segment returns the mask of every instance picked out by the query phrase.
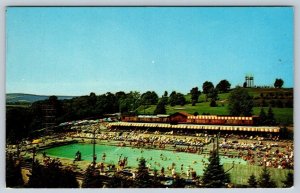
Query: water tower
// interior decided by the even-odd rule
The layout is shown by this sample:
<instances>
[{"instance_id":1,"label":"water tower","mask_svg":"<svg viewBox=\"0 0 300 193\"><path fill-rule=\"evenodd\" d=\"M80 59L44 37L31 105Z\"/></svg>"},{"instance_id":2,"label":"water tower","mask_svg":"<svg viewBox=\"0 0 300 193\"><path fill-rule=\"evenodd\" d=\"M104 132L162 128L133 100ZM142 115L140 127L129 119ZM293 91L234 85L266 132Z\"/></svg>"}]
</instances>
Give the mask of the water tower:
<instances>
[{"instance_id":1,"label":"water tower","mask_svg":"<svg viewBox=\"0 0 300 193\"><path fill-rule=\"evenodd\" d=\"M246 75L245 77L245 81L247 85L248 88L254 87L254 79L253 75Z\"/></svg>"}]
</instances>

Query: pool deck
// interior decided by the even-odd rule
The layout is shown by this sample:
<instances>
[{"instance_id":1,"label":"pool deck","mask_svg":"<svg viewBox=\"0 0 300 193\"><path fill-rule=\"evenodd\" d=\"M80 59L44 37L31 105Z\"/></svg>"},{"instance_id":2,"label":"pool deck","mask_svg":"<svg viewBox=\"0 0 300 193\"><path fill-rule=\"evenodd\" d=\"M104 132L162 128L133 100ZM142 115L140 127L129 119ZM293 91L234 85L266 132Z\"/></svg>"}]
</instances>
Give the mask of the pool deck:
<instances>
[{"instance_id":1,"label":"pool deck","mask_svg":"<svg viewBox=\"0 0 300 193\"><path fill-rule=\"evenodd\" d=\"M50 148L57 145L61 144L74 143L74 142L91 144L93 138L85 138L70 136L66 136L62 138L49 137L37 144L31 144L23 145L20 149L21 155L27 157L32 157L32 150L35 146L38 152L45 148ZM92 163L89 161L77 161L75 162L71 159L63 158L59 158L64 167L71 167L75 172L84 173L85 169ZM165 137L175 137L178 139L200 139L204 140L204 137L185 135L170 135L147 133L141 133L137 135L139 135L142 137L156 136ZM118 146L122 143L124 143L126 147L131 147L130 143L121 141L102 139L96 139L96 143L102 145ZM280 140L275 142L280 146L292 145L294 141L290 140ZM232 140L237 140L241 143L251 143L256 142L259 140L247 139L229 139ZM209 145L205 145L205 150L201 153L208 156L210 151L212 148L212 144L207 144ZM170 144L165 144L165 148L161 150L175 151L174 145ZM35 157L43 164L43 156L40 151ZM16 147L9 146L11 147L7 147L7 151L16 152ZM172 176L171 172L165 169L165 176ZM137 148L156 149L160 148L154 148L150 146L140 147ZM237 156L238 152L232 149L231 154ZM135 173L136 168L126 168ZM181 177L187 179L186 174L179 174ZM263 143L274 143L274 141L268 141L264 140ZM220 148L220 153L222 156L224 152ZM103 173L101 174L106 175L112 171ZM109 165L104 163L105 169ZM220 142L224 140L224 138L220 138ZM154 173L151 169L149 173ZM120 170L118 167L115 169Z\"/></svg>"}]
</instances>

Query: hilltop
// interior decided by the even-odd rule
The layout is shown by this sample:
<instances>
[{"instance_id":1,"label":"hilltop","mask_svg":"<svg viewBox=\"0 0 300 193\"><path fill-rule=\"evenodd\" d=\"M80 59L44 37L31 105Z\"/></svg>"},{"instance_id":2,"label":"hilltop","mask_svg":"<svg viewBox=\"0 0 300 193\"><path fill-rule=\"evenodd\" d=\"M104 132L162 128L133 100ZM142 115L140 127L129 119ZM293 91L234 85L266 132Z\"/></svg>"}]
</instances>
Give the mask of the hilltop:
<instances>
[{"instance_id":1,"label":"hilltop","mask_svg":"<svg viewBox=\"0 0 300 193\"><path fill-rule=\"evenodd\" d=\"M17 103L15 102L24 103L32 103L41 100L45 100L49 98L49 95L38 95L22 93L9 93L7 94L6 95L6 103ZM57 96L59 100L69 99L74 98L74 96Z\"/></svg>"}]
</instances>

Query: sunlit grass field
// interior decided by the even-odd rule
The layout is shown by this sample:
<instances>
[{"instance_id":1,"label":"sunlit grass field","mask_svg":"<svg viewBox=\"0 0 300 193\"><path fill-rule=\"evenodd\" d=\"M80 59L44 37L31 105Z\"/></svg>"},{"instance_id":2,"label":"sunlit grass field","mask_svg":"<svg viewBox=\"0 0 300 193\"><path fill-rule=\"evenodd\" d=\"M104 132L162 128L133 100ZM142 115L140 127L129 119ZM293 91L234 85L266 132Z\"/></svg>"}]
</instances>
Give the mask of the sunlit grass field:
<instances>
[{"instance_id":1,"label":"sunlit grass field","mask_svg":"<svg viewBox=\"0 0 300 193\"><path fill-rule=\"evenodd\" d=\"M233 168L233 169L229 171L232 183L237 184L247 185L248 184L247 182L249 178L252 174L254 174L257 180L258 180L263 168L262 166L246 165L242 165L236 164ZM288 172L291 171L293 172L293 170L283 169L268 168L268 169L270 172L271 179L275 181L278 188L283 186L282 181L284 181ZM224 164L224 167L225 171L232 167L232 164Z\"/></svg>"}]
</instances>

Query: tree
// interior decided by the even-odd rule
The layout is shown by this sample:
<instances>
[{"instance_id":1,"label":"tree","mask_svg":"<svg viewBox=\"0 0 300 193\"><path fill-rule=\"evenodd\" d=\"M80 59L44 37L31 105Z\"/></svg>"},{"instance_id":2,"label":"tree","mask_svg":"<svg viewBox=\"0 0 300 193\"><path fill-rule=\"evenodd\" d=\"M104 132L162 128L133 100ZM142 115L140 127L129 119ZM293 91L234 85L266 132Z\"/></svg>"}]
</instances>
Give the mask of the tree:
<instances>
[{"instance_id":1,"label":"tree","mask_svg":"<svg viewBox=\"0 0 300 193\"><path fill-rule=\"evenodd\" d=\"M147 92L142 94L141 97L141 101L143 105L153 105L157 104L158 100L158 95L153 91L147 91Z\"/></svg>"},{"instance_id":2,"label":"tree","mask_svg":"<svg viewBox=\"0 0 300 193\"><path fill-rule=\"evenodd\" d=\"M57 101L58 100L57 96L53 95L51 96L50 96L48 100L49 100L50 103L53 103Z\"/></svg>"},{"instance_id":3,"label":"tree","mask_svg":"<svg viewBox=\"0 0 300 193\"><path fill-rule=\"evenodd\" d=\"M12 107L7 107L6 112L6 138L7 142L15 144L22 140L22 138L28 137L33 128L31 125L35 125L35 121L37 121L36 125L41 125L42 121L42 117L34 119L33 116L32 110L27 109L27 108ZM34 106L35 107L30 107L32 108L36 107ZM37 115L38 114L34 115L37 116Z\"/></svg>"},{"instance_id":4,"label":"tree","mask_svg":"<svg viewBox=\"0 0 300 193\"><path fill-rule=\"evenodd\" d=\"M53 108L55 110L53 114L55 117L55 119L60 116L62 115L62 103L59 99L58 101L58 97L53 95L52 97L51 95L46 103L49 103L46 105L50 105L52 109ZM57 121L56 122L57 124Z\"/></svg>"},{"instance_id":5,"label":"tree","mask_svg":"<svg viewBox=\"0 0 300 193\"><path fill-rule=\"evenodd\" d=\"M254 174L253 174L249 177L248 182L248 186L251 188L257 188L257 181Z\"/></svg>"},{"instance_id":6,"label":"tree","mask_svg":"<svg viewBox=\"0 0 300 193\"><path fill-rule=\"evenodd\" d=\"M168 97L164 96L163 95L161 99L160 99L159 103L163 103L165 105L169 104L168 103Z\"/></svg>"},{"instance_id":7,"label":"tree","mask_svg":"<svg viewBox=\"0 0 300 193\"><path fill-rule=\"evenodd\" d=\"M172 91L169 97L169 103L171 106L175 106L177 102L177 95L176 91Z\"/></svg>"},{"instance_id":8,"label":"tree","mask_svg":"<svg viewBox=\"0 0 300 193\"><path fill-rule=\"evenodd\" d=\"M229 98L229 102L228 107L230 115L237 116L243 115L244 116L250 116L252 115L253 101L253 97L250 96L246 89L238 87L231 92Z\"/></svg>"},{"instance_id":9,"label":"tree","mask_svg":"<svg viewBox=\"0 0 300 193\"><path fill-rule=\"evenodd\" d=\"M228 81L224 79L225 80L221 80L216 86L217 89L221 92L228 92L228 91L230 88L231 84L228 82L230 81Z\"/></svg>"},{"instance_id":10,"label":"tree","mask_svg":"<svg viewBox=\"0 0 300 193\"><path fill-rule=\"evenodd\" d=\"M269 106L267 115L266 120L266 124L269 125L275 125L276 123L276 122L273 111L271 106Z\"/></svg>"},{"instance_id":11,"label":"tree","mask_svg":"<svg viewBox=\"0 0 300 193\"><path fill-rule=\"evenodd\" d=\"M62 176L63 180L62 178L61 182L62 183L61 187L66 188L78 188L79 186L79 184L76 178L76 176L75 172L71 169L70 168L68 169L63 169L62 172Z\"/></svg>"},{"instance_id":12,"label":"tree","mask_svg":"<svg viewBox=\"0 0 300 193\"><path fill-rule=\"evenodd\" d=\"M160 184L160 180L158 175L158 171L155 167L153 171L152 187L153 188L162 188L163 187L161 183Z\"/></svg>"},{"instance_id":13,"label":"tree","mask_svg":"<svg viewBox=\"0 0 300 193\"><path fill-rule=\"evenodd\" d=\"M126 98L126 93L124 91L120 91L115 93L115 96L119 102L120 99L122 99Z\"/></svg>"},{"instance_id":14,"label":"tree","mask_svg":"<svg viewBox=\"0 0 300 193\"><path fill-rule=\"evenodd\" d=\"M12 154L6 154L6 186L11 188L14 187L22 187L24 184L23 178L22 178L20 162L19 161L14 159Z\"/></svg>"},{"instance_id":15,"label":"tree","mask_svg":"<svg viewBox=\"0 0 300 193\"><path fill-rule=\"evenodd\" d=\"M208 166L204 169L204 173L202 178L203 186L207 188L222 188L226 187L227 184L230 183L230 178L229 174L224 171L223 165L221 165L219 155L218 148L214 148L209 158L209 162ZM219 144L217 143L216 145L218 146Z\"/></svg>"},{"instance_id":16,"label":"tree","mask_svg":"<svg viewBox=\"0 0 300 193\"><path fill-rule=\"evenodd\" d=\"M278 80L277 77L274 83L274 87L277 88L282 88L283 84L284 84L284 81L283 80L279 78Z\"/></svg>"},{"instance_id":17,"label":"tree","mask_svg":"<svg viewBox=\"0 0 300 193\"><path fill-rule=\"evenodd\" d=\"M168 97L168 92L166 91L164 91L164 95L162 96L167 97Z\"/></svg>"},{"instance_id":18,"label":"tree","mask_svg":"<svg viewBox=\"0 0 300 193\"><path fill-rule=\"evenodd\" d=\"M198 101L198 99L201 94L201 93L198 89L198 87L195 87L191 89L190 94L191 94L192 106L196 106L195 105Z\"/></svg>"},{"instance_id":19,"label":"tree","mask_svg":"<svg viewBox=\"0 0 300 193\"><path fill-rule=\"evenodd\" d=\"M137 170L136 179L135 186L138 188L144 188L151 187L150 174L149 176L148 168L146 166L146 160L142 157L139 161L138 172Z\"/></svg>"},{"instance_id":20,"label":"tree","mask_svg":"<svg viewBox=\"0 0 300 193\"><path fill-rule=\"evenodd\" d=\"M57 159L53 159L48 161L44 166L40 165L38 161L35 161L33 164L31 176L30 174L29 177L28 187L33 188L76 188L80 187L76 179L75 173L70 169L63 169L62 170L60 161Z\"/></svg>"},{"instance_id":21,"label":"tree","mask_svg":"<svg viewBox=\"0 0 300 193\"><path fill-rule=\"evenodd\" d=\"M265 112L263 108L261 108L260 111L259 117L259 121L261 125L265 125L266 123L267 117Z\"/></svg>"},{"instance_id":22,"label":"tree","mask_svg":"<svg viewBox=\"0 0 300 193\"><path fill-rule=\"evenodd\" d=\"M275 183L271 178L270 173L266 166L264 167L263 168L262 173L260 175L258 182L259 187L262 188L276 188L276 184Z\"/></svg>"},{"instance_id":23,"label":"tree","mask_svg":"<svg viewBox=\"0 0 300 193\"><path fill-rule=\"evenodd\" d=\"M177 96L176 103L178 105L184 106L186 104L186 100L183 94L181 93L177 93L177 94L176 98Z\"/></svg>"},{"instance_id":24,"label":"tree","mask_svg":"<svg viewBox=\"0 0 300 193\"><path fill-rule=\"evenodd\" d=\"M89 165L85 172L84 177L82 184L82 188L99 188L103 186L102 182L100 178L100 176L98 172L98 171L95 170L93 166Z\"/></svg>"},{"instance_id":25,"label":"tree","mask_svg":"<svg viewBox=\"0 0 300 193\"><path fill-rule=\"evenodd\" d=\"M206 81L203 83L202 90L203 88L203 93L205 94L209 93L210 90L214 88L214 86L212 82Z\"/></svg>"},{"instance_id":26,"label":"tree","mask_svg":"<svg viewBox=\"0 0 300 193\"><path fill-rule=\"evenodd\" d=\"M164 101L161 100L157 105L155 111L154 109L154 114L166 114L166 110Z\"/></svg>"},{"instance_id":27,"label":"tree","mask_svg":"<svg viewBox=\"0 0 300 193\"><path fill-rule=\"evenodd\" d=\"M172 106L179 105L183 105L181 106L185 105L186 101L186 100L183 94L181 93L176 93L174 90L170 95L169 100L169 104Z\"/></svg>"},{"instance_id":28,"label":"tree","mask_svg":"<svg viewBox=\"0 0 300 193\"><path fill-rule=\"evenodd\" d=\"M210 107L217 107L217 103L216 103L215 99L212 99L210 103Z\"/></svg>"},{"instance_id":29,"label":"tree","mask_svg":"<svg viewBox=\"0 0 300 193\"><path fill-rule=\"evenodd\" d=\"M206 98L210 98L212 100L216 100L214 101L218 100L218 90L213 88L212 89L211 88L207 94L206 93Z\"/></svg>"},{"instance_id":30,"label":"tree","mask_svg":"<svg viewBox=\"0 0 300 193\"><path fill-rule=\"evenodd\" d=\"M293 186L294 184L294 176L292 172L288 172L285 180L281 182L284 184L283 187L284 188L289 188Z\"/></svg>"},{"instance_id":31,"label":"tree","mask_svg":"<svg viewBox=\"0 0 300 193\"><path fill-rule=\"evenodd\" d=\"M95 93L93 92L91 92L88 99L88 102L90 106L95 106L95 105L97 101L97 97Z\"/></svg>"},{"instance_id":32,"label":"tree","mask_svg":"<svg viewBox=\"0 0 300 193\"><path fill-rule=\"evenodd\" d=\"M209 95L210 92L211 94L214 89L214 86L212 82L206 81L205 81L202 86L203 92L205 95L206 93L206 101L208 101L208 98L211 98L207 95Z\"/></svg>"},{"instance_id":33,"label":"tree","mask_svg":"<svg viewBox=\"0 0 300 193\"><path fill-rule=\"evenodd\" d=\"M120 100L120 106L121 112L125 112L130 113L128 112L133 112L140 106L141 102L141 96L139 92L133 92L131 91L130 93L126 94L126 97Z\"/></svg>"},{"instance_id":34,"label":"tree","mask_svg":"<svg viewBox=\"0 0 300 193\"><path fill-rule=\"evenodd\" d=\"M41 166L37 160L33 162L31 174L27 175L29 176L28 187L31 188L46 188L47 186L45 180L43 167Z\"/></svg>"},{"instance_id":35,"label":"tree","mask_svg":"<svg viewBox=\"0 0 300 193\"><path fill-rule=\"evenodd\" d=\"M247 82L244 82L243 84L243 88L246 88L247 86Z\"/></svg>"}]
</instances>

